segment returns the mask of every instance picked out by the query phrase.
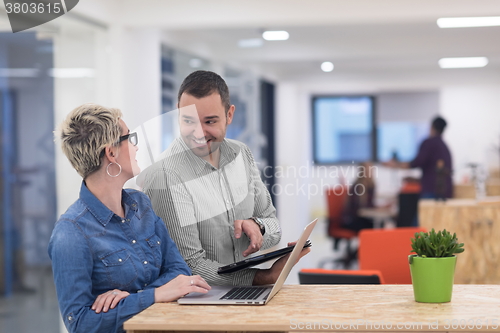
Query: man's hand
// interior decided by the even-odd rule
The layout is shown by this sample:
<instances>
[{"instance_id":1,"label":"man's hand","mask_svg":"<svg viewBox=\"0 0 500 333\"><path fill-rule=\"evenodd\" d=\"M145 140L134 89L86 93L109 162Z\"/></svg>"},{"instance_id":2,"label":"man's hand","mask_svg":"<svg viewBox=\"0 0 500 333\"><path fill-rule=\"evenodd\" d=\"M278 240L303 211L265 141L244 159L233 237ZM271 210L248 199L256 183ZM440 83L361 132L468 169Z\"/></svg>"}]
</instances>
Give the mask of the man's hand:
<instances>
[{"instance_id":1,"label":"man's hand","mask_svg":"<svg viewBox=\"0 0 500 333\"><path fill-rule=\"evenodd\" d=\"M92 305L91 309L95 311L96 313L100 313L101 311L106 312L110 309L114 309L120 300L125 298L130 295L128 292L115 289L99 295L96 299Z\"/></svg>"},{"instance_id":2,"label":"man's hand","mask_svg":"<svg viewBox=\"0 0 500 333\"><path fill-rule=\"evenodd\" d=\"M407 162L399 162L393 159L386 162L383 162L382 165L389 168L393 168L408 169L410 168L410 164Z\"/></svg>"},{"instance_id":3,"label":"man's hand","mask_svg":"<svg viewBox=\"0 0 500 333\"><path fill-rule=\"evenodd\" d=\"M243 256L245 257L255 252L259 251L263 243L263 236L261 233L259 225L254 221L250 219L245 220L234 220L234 232L235 238L239 239L243 231L247 235L250 240L250 244L248 248L243 252Z\"/></svg>"},{"instance_id":4,"label":"man's hand","mask_svg":"<svg viewBox=\"0 0 500 333\"><path fill-rule=\"evenodd\" d=\"M258 270L255 276L253 281L253 285L261 285L274 284L277 280L288 259L290 255L290 253L275 262L270 269ZM311 251L311 247L306 247L308 248L303 248L297 260L294 264L295 265L300 259ZM289 242L287 246L292 246L296 244L296 242Z\"/></svg>"},{"instance_id":5,"label":"man's hand","mask_svg":"<svg viewBox=\"0 0 500 333\"><path fill-rule=\"evenodd\" d=\"M399 168L399 163L395 160L393 159L386 162L383 162L382 165L389 168Z\"/></svg>"}]
</instances>

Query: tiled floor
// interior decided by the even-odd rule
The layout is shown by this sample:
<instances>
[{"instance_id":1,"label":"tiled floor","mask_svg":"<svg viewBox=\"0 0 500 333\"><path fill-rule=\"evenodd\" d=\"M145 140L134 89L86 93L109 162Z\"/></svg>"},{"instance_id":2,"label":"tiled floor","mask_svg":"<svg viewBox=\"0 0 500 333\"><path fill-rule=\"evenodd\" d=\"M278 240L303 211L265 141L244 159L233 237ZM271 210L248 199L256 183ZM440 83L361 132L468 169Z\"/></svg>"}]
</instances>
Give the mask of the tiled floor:
<instances>
[{"instance_id":1,"label":"tiled floor","mask_svg":"<svg viewBox=\"0 0 500 333\"><path fill-rule=\"evenodd\" d=\"M31 292L15 292L11 297L7 297L0 296L0 333L60 333L60 318L55 289L52 278L52 273L49 267L27 269L25 283L27 287L32 288Z\"/></svg>"}]
</instances>

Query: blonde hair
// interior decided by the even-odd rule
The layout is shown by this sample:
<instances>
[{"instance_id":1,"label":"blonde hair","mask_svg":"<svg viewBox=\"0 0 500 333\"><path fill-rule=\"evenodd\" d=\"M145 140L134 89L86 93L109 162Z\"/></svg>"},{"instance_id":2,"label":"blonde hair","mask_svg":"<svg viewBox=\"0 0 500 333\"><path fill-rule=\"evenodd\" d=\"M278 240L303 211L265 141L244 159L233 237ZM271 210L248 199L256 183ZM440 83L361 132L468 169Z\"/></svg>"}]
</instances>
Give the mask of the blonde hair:
<instances>
[{"instance_id":1,"label":"blonde hair","mask_svg":"<svg viewBox=\"0 0 500 333\"><path fill-rule=\"evenodd\" d=\"M60 137L62 150L74 168L84 179L92 173L98 170L101 166L106 146L116 146L121 135L122 129L119 123L122 113L119 109L113 108L107 108L97 104L88 103L80 106L71 111L66 118L61 124L56 132L56 136Z\"/></svg>"}]
</instances>

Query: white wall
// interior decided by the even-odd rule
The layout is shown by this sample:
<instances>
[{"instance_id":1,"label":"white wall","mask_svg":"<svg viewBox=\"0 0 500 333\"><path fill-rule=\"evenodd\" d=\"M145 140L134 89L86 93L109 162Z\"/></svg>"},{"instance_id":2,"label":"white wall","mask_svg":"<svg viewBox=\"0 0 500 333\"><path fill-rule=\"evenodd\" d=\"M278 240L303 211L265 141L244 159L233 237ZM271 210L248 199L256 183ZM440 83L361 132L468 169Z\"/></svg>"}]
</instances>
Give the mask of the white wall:
<instances>
[{"instance_id":1,"label":"white wall","mask_svg":"<svg viewBox=\"0 0 500 333\"><path fill-rule=\"evenodd\" d=\"M444 135L444 139L448 144L453 155L453 159L455 172L454 177L455 182L463 182L464 176L469 175L468 163L478 163L489 168L500 168L499 146L500 142L500 85L465 85L444 87L441 91L441 113L449 123Z\"/></svg>"},{"instance_id":2,"label":"white wall","mask_svg":"<svg viewBox=\"0 0 500 333\"><path fill-rule=\"evenodd\" d=\"M423 122L430 125L430 120L439 113L439 94L437 91L421 92L418 91L414 92L410 91L411 92L385 93L381 93L377 94L376 105L376 110L377 120L380 122L390 121L391 122L403 121L418 122Z\"/></svg>"},{"instance_id":3,"label":"white wall","mask_svg":"<svg viewBox=\"0 0 500 333\"><path fill-rule=\"evenodd\" d=\"M106 51L110 68L107 77L109 83L108 90L110 106L121 108L124 115L124 119L128 126L132 129L149 120L159 115L161 111L161 43L159 30L151 28L127 28L120 24L113 24L108 31L108 43L105 50L93 50L97 52Z\"/></svg>"},{"instance_id":4,"label":"white wall","mask_svg":"<svg viewBox=\"0 0 500 333\"><path fill-rule=\"evenodd\" d=\"M54 78L54 97L55 105L54 128L58 126L70 111L81 104L90 102L106 104L106 100L102 99L106 94L99 93L101 85L100 80L107 76L99 70L107 67L104 63L96 61L95 50L102 47L103 40L95 37L105 33L99 29L62 18L59 32L54 36L54 68L87 68L96 70L94 77L67 78ZM60 146L60 142L56 140L56 179L57 201L57 215L62 214L78 197L81 179L62 152Z\"/></svg>"},{"instance_id":5,"label":"white wall","mask_svg":"<svg viewBox=\"0 0 500 333\"><path fill-rule=\"evenodd\" d=\"M70 111L81 104L91 102L122 109L124 119L131 130L143 123L159 115L161 110L160 34L158 30L143 28L126 29L119 25L115 25L109 30L82 23L66 20L61 23L60 31L55 38L55 68L93 68L96 74L91 78L59 78L55 80L55 127L59 125ZM56 148L56 170L58 205L58 215L62 214L78 197L81 178L71 166L59 147ZM132 187L135 183L131 182L128 186ZM161 142L153 138L153 142Z\"/></svg>"},{"instance_id":6,"label":"white wall","mask_svg":"<svg viewBox=\"0 0 500 333\"><path fill-rule=\"evenodd\" d=\"M281 246L285 246L287 242L296 240L307 223L312 220L309 207L307 193L303 190L308 187L309 178L299 176L298 169L308 159L310 138L311 139L308 113L302 111L307 110L307 96L299 91L296 85L284 83L278 85L276 91L276 112L275 116L276 132L276 165L284 171L281 176L277 175L273 191L276 195L277 215L282 225L282 237ZM290 274L287 283L298 283L297 272L303 267L311 267L310 257L306 255L294 268ZM317 228L321 228L319 222Z\"/></svg>"},{"instance_id":7,"label":"white wall","mask_svg":"<svg viewBox=\"0 0 500 333\"><path fill-rule=\"evenodd\" d=\"M124 31L125 42L121 51L124 61L121 71L122 72L124 99L121 107L128 125L131 129L159 115L161 111L161 38L159 29L140 28L134 29L131 28Z\"/></svg>"}]
</instances>

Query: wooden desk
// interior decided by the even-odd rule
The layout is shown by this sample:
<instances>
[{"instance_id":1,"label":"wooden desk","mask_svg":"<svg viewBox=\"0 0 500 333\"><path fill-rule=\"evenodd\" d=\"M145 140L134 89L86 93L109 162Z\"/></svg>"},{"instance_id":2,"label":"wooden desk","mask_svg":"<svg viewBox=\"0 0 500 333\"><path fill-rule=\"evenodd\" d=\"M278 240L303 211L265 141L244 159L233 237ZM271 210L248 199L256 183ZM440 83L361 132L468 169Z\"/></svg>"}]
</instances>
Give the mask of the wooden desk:
<instances>
[{"instance_id":1,"label":"wooden desk","mask_svg":"<svg viewBox=\"0 0 500 333\"><path fill-rule=\"evenodd\" d=\"M476 192L475 188L473 184L455 184L454 187L454 198L461 199L469 198L470 199L476 199ZM486 196L500 196L500 180L491 180L486 182Z\"/></svg>"},{"instance_id":2,"label":"wooden desk","mask_svg":"<svg viewBox=\"0 0 500 333\"><path fill-rule=\"evenodd\" d=\"M431 200L419 200L419 224L429 230L433 228L437 230L446 229L452 233L456 233L459 241L464 243L465 252L458 254L455 278L455 283L492 284L500 284L500 271L498 267L500 260L500 197L490 197L481 202L471 199L453 199L442 202Z\"/></svg>"},{"instance_id":3,"label":"wooden desk","mask_svg":"<svg viewBox=\"0 0 500 333\"><path fill-rule=\"evenodd\" d=\"M360 208L358 211L358 215L362 217L369 218L373 220L373 227L376 229L384 227L391 222L396 223L393 222L393 218L396 214L389 208L380 207L376 208Z\"/></svg>"},{"instance_id":4,"label":"wooden desk","mask_svg":"<svg viewBox=\"0 0 500 333\"><path fill-rule=\"evenodd\" d=\"M145 333L175 331L255 331L259 332L330 331L340 332L345 331L361 332L414 331L440 332L457 331L452 325L460 331L500 331L500 285L455 285L451 302L438 304L422 303L415 302L411 285L285 285L282 289L266 306L213 306L177 305L177 303L163 303L155 304L126 322L123 327L130 333ZM460 323L471 326L460 330ZM307 329L308 322L310 327L316 323L316 329Z\"/></svg>"}]
</instances>

